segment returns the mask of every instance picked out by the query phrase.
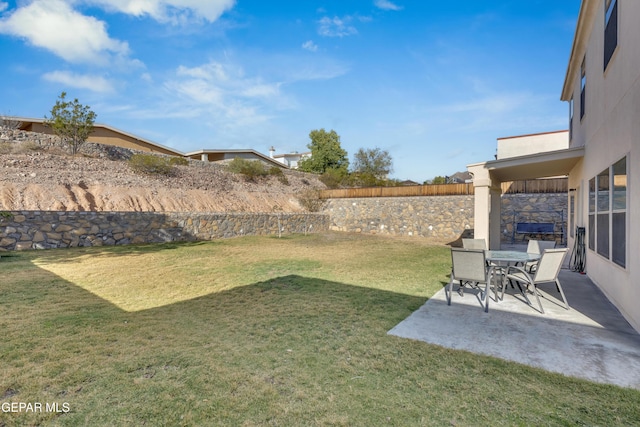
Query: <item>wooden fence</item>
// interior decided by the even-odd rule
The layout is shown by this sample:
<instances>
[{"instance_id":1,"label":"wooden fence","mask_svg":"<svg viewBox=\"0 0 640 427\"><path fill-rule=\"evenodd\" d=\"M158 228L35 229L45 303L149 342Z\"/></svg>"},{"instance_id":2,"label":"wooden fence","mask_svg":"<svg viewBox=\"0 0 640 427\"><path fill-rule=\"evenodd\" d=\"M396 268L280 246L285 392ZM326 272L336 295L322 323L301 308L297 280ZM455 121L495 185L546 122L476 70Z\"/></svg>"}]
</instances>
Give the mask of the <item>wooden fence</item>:
<instances>
[{"instance_id":1,"label":"wooden fence","mask_svg":"<svg viewBox=\"0 0 640 427\"><path fill-rule=\"evenodd\" d=\"M344 198L398 197L427 196L470 195L474 194L473 184L469 183L461 184L447 184L425 185L394 187L376 187L321 190L319 196L321 199ZM502 192L506 194L531 193L563 193L568 191L568 185L567 178L557 178L551 179L504 182L501 184Z\"/></svg>"}]
</instances>

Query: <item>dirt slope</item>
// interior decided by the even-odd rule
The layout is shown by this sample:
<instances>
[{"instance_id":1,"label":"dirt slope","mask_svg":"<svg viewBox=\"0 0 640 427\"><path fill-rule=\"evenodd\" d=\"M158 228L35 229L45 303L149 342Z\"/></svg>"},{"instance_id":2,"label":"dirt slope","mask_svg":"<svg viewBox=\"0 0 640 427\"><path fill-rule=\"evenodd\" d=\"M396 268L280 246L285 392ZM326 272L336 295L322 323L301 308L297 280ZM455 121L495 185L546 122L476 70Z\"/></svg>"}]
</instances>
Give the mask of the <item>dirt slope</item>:
<instances>
[{"instance_id":1,"label":"dirt slope","mask_svg":"<svg viewBox=\"0 0 640 427\"><path fill-rule=\"evenodd\" d=\"M262 178L258 183L248 182L241 176L230 172L222 165L192 160L188 166L177 166L174 175L169 177L140 175L132 172L126 160L108 160L104 158L77 157L45 151L30 151L22 154L0 154L0 210L66 210L89 211L191 211L214 212L296 212L305 211L296 198L299 193L324 186L315 176L294 171L284 171L289 184L282 183L275 177Z\"/></svg>"}]
</instances>

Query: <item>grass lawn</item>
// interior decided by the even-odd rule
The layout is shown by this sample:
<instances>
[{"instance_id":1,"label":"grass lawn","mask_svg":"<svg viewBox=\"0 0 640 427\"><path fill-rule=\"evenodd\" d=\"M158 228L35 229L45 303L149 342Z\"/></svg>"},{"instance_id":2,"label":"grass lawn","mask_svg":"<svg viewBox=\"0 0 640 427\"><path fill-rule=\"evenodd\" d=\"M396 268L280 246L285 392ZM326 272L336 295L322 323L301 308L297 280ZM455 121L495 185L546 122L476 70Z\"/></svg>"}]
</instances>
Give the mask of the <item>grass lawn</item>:
<instances>
[{"instance_id":1,"label":"grass lawn","mask_svg":"<svg viewBox=\"0 0 640 427\"><path fill-rule=\"evenodd\" d=\"M638 425L640 421L640 391L596 384L496 359L389 336L385 333L415 310L447 282L450 265L449 249L409 240L327 233L322 235L276 237L248 237L211 242L22 252L0 259L0 403L42 403L43 412L0 412L0 426L29 425L99 426L104 425L190 426L319 425L355 426L466 425ZM61 413L44 412L46 404L57 403Z\"/></svg>"}]
</instances>

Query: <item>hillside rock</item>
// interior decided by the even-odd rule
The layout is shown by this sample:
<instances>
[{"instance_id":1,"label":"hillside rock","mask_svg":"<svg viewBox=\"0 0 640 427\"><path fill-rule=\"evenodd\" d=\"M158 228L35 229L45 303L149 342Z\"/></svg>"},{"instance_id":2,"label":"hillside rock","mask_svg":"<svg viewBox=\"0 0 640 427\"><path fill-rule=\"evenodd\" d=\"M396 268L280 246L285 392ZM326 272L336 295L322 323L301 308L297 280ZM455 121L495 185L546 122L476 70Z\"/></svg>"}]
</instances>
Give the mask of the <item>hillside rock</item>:
<instances>
[{"instance_id":1,"label":"hillside rock","mask_svg":"<svg viewBox=\"0 0 640 427\"><path fill-rule=\"evenodd\" d=\"M171 176L137 174L130 169L124 155L113 156L113 147L87 143L88 153L72 157L55 144L44 144L30 140L13 141L4 139L0 146L0 210L120 211L181 212L305 212L298 200L298 194L311 190L325 188L315 175L289 170L284 171L288 183L284 183L276 177L264 177L255 182L247 182L242 175L232 173L222 164L190 160L188 166L175 166L175 173Z\"/></svg>"}]
</instances>

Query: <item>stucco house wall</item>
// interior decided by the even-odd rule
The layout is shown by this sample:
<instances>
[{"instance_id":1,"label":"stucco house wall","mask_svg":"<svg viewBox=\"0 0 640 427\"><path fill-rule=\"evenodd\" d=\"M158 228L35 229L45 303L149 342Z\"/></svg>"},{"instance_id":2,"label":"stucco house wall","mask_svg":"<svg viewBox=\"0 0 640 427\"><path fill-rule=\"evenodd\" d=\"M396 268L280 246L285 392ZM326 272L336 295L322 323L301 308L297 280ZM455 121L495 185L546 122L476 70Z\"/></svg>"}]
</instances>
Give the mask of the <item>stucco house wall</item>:
<instances>
[{"instance_id":1,"label":"stucco house wall","mask_svg":"<svg viewBox=\"0 0 640 427\"><path fill-rule=\"evenodd\" d=\"M582 5L577 29L562 96L562 100L573 102L572 136L569 147L585 147L584 159L577 163L569 175L569 187L575 189L570 196L576 204L574 215L575 224L586 228L586 243L593 237L589 225L589 180L596 177L621 159L626 158L626 224L623 240L613 236L610 219L609 224L610 254L609 259L586 246L586 269L589 276L616 306L636 329L640 331L640 254L640 222L632 220L640 210L640 200L638 190L640 186L640 82L640 2L633 0L617 0L618 14L617 48L605 70L604 61L605 0L585 0ZM626 247L626 264L622 267L611 260L612 247ZM581 66L584 60L585 88L584 116L580 118L582 82ZM575 236L569 235L569 245L574 244Z\"/></svg>"},{"instance_id":2,"label":"stucco house wall","mask_svg":"<svg viewBox=\"0 0 640 427\"><path fill-rule=\"evenodd\" d=\"M542 152L554 151L569 148L569 130L562 130L560 131L550 132L526 135L506 137L497 139L497 152L496 159L502 159L515 157Z\"/></svg>"}]
</instances>

